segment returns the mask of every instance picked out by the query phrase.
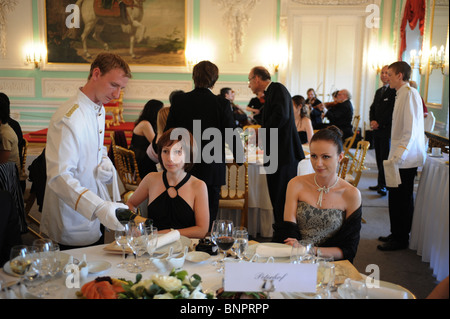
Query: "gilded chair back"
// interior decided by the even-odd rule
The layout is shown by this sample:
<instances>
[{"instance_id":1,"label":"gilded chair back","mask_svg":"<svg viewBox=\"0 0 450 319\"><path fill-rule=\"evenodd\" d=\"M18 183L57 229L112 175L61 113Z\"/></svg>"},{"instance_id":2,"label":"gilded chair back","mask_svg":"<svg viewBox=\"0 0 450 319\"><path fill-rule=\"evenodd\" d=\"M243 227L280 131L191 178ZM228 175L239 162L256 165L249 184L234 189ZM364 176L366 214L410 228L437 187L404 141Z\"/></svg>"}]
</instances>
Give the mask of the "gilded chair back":
<instances>
[{"instance_id":1,"label":"gilded chair back","mask_svg":"<svg viewBox=\"0 0 450 319\"><path fill-rule=\"evenodd\" d=\"M366 169L364 165L366 155L370 145L369 141L359 141L353 159L346 175L345 174L345 179L351 184L356 187L358 186L361 177L362 171Z\"/></svg>"},{"instance_id":2,"label":"gilded chair back","mask_svg":"<svg viewBox=\"0 0 450 319\"><path fill-rule=\"evenodd\" d=\"M248 227L248 163L244 162L241 166L234 162L232 163L227 163L226 174L227 174L226 185L222 186L219 203L219 208L232 209L241 210L241 226Z\"/></svg>"},{"instance_id":3,"label":"gilded chair back","mask_svg":"<svg viewBox=\"0 0 450 319\"><path fill-rule=\"evenodd\" d=\"M360 122L360 117L359 115L355 115L352 122L353 131L353 135L352 136L345 139L344 144L344 155L347 156L353 157L354 156L350 151L351 148L355 141L358 130L359 120Z\"/></svg>"},{"instance_id":4,"label":"gilded chair back","mask_svg":"<svg viewBox=\"0 0 450 319\"><path fill-rule=\"evenodd\" d=\"M126 191L127 192L136 190L141 180L139 173L138 166L136 160L134 151L113 144L113 148L115 164L116 169L118 173L119 177L123 184Z\"/></svg>"}]
</instances>

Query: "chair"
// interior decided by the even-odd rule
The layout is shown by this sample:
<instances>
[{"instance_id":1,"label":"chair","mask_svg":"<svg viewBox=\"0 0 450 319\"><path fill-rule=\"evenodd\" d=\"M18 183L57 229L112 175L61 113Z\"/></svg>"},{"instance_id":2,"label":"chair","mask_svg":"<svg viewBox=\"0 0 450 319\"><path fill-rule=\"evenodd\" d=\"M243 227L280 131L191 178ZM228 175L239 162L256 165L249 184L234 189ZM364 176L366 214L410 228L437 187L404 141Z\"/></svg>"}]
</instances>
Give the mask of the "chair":
<instances>
[{"instance_id":1,"label":"chair","mask_svg":"<svg viewBox=\"0 0 450 319\"><path fill-rule=\"evenodd\" d=\"M340 163L340 164L338 172L338 176L342 178L343 179L345 179L346 173L347 175L347 171L349 160L349 158L348 157L344 157Z\"/></svg>"},{"instance_id":2,"label":"chair","mask_svg":"<svg viewBox=\"0 0 450 319\"><path fill-rule=\"evenodd\" d=\"M135 191L141 181L141 178L139 174L138 166L136 160L134 151L130 150L114 144L113 149L116 170L117 170L119 177L123 184L125 191L121 196L123 197L123 195L130 191Z\"/></svg>"},{"instance_id":3,"label":"chair","mask_svg":"<svg viewBox=\"0 0 450 319\"><path fill-rule=\"evenodd\" d=\"M359 141L357 146L352 162L346 174L344 179L355 187L357 187L359 183L361 177L362 171L366 169L364 165L366 155L370 145L369 141Z\"/></svg>"},{"instance_id":4,"label":"chair","mask_svg":"<svg viewBox=\"0 0 450 319\"><path fill-rule=\"evenodd\" d=\"M355 141L358 130L359 120L360 122L360 117L359 115L355 115L352 122L353 131L353 135L352 136L345 139L344 144L344 155L347 156L347 155L353 158L354 155L350 152L350 150Z\"/></svg>"},{"instance_id":5,"label":"chair","mask_svg":"<svg viewBox=\"0 0 450 319\"><path fill-rule=\"evenodd\" d=\"M244 162L241 166L235 162L226 164L227 177L227 181L226 185L222 186L219 202L219 208L241 210L241 226L248 227L248 163ZM243 188L242 183L244 183Z\"/></svg>"}]
</instances>

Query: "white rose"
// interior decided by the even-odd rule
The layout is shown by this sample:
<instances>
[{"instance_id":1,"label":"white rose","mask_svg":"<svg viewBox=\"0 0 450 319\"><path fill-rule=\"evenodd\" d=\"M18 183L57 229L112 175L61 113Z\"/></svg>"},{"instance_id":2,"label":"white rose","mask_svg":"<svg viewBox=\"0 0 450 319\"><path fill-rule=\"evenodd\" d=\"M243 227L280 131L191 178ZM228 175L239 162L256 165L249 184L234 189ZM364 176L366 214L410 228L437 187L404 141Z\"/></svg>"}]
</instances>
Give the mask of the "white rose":
<instances>
[{"instance_id":1,"label":"white rose","mask_svg":"<svg viewBox=\"0 0 450 319\"><path fill-rule=\"evenodd\" d=\"M132 286L131 289L133 291L135 291L137 288L142 286L143 287L148 290L149 288L153 283L154 282L150 279L146 279L148 280L142 280L138 283Z\"/></svg>"},{"instance_id":2,"label":"white rose","mask_svg":"<svg viewBox=\"0 0 450 319\"><path fill-rule=\"evenodd\" d=\"M168 292L180 290L182 286L182 282L178 278L171 276L167 276L155 274L152 277L153 282Z\"/></svg>"},{"instance_id":3,"label":"white rose","mask_svg":"<svg viewBox=\"0 0 450 319\"><path fill-rule=\"evenodd\" d=\"M159 294L154 296L154 299L174 299L173 295L170 293L166 293L164 294Z\"/></svg>"},{"instance_id":4,"label":"white rose","mask_svg":"<svg viewBox=\"0 0 450 319\"><path fill-rule=\"evenodd\" d=\"M206 299L206 294L205 294L201 292L200 287L196 287L194 291L193 291L189 297L189 299Z\"/></svg>"},{"instance_id":5,"label":"white rose","mask_svg":"<svg viewBox=\"0 0 450 319\"><path fill-rule=\"evenodd\" d=\"M180 292L182 298L186 299L189 298L190 293L188 289L184 287L183 287Z\"/></svg>"}]
</instances>

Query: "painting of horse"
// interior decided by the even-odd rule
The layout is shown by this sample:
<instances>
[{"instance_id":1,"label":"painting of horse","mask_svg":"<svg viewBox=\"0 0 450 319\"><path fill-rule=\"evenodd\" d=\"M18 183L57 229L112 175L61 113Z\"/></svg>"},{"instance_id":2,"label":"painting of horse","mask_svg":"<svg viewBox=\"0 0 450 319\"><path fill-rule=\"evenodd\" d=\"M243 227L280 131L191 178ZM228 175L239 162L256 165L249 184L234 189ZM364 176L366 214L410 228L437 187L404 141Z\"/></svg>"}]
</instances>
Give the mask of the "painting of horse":
<instances>
[{"instance_id":1,"label":"painting of horse","mask_svg":"<svg viewBox=\"0 0 450 319\"><path fill-rule=\"evenodd\" d=\"M48 63L91 63L100 52L109 51L121 55L129 64L167 66L182 66L186 65L184 53L186 40L186 23L185 19L186 1L174 0L46 0L46 27L48 59Z\"/></svg>"}]
</instances>

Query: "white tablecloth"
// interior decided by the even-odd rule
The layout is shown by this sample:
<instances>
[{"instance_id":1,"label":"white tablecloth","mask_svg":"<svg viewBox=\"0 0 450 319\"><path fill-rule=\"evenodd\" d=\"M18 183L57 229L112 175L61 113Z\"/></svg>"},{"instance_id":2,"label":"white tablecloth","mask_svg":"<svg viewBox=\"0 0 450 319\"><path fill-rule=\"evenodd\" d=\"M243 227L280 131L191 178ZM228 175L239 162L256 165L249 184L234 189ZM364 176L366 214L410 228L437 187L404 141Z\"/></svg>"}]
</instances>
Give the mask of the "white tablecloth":
<instances>
[{"instance_id":1,"label":"white tablecloth","mask_svg":"<svg viewBox=\"0 0 450 319\"><path fill-rule=\"evenodd\" d=\"M56 291L52 292L44 298L48 299L77 299L76 294L81 288L84 283L91 281L98 277L105 276L109 276L113 278L122 278L134 281L137 275L130 273L126 270L115 267L121 260L122 256L119 254L113 254L103 249L106 245L99 245L90 247L63 251L79 260L83 260L83 255L86 255L86 262L101 261L105 261L111 264L112 267L102 273L88 275L86 279L80 282L80 288L72 287L73 281L66 283L66 277L65 275L50 282L50 284L57 284L60 288ZM187 271L189 275L198 274L202 279L202 287L205 292L214 292L223 286L223 274L217 272L213 261L219 260L220 256L211 256L209 259L201 263L194 263L186 261L182 268ZM168 275L170 272L170 268L163 272L154 267L142 273L143 279L149 279L155 273ZM6 274L2 268L0 277L7 283L18 281L18 277ZM294 296L288 296L279 292L271 293L272 299L298 298ZM381 282L381 287L386 287L397 290L406 291L405 289L399 286L387 283ZM134 256L129 256L126 260L130 260ZM337 294L332 298L340 298ZM17 286L13 286L13 289L17 290Z\"/></svg>"},{"instance_id":2,"label":"white tablecloth","mask_svg":"<svg viewBox=\"0 0 450 319\"><path fill-rule=\"evenodd\" d=\"M417 254L422 256L422 261L430 263L430 266L433 270L433 275L440 281L449 275L449 169L448 162L449 158L448 154L444 154L444 158L434 158L429 156L426 161L422 171L416 197L412 228L411 232L410 249L417 250Z\"/></svg>"}]
</instances>

